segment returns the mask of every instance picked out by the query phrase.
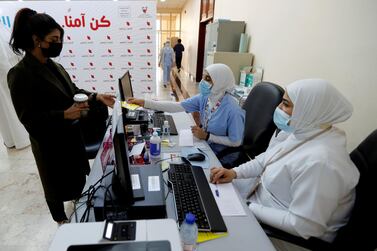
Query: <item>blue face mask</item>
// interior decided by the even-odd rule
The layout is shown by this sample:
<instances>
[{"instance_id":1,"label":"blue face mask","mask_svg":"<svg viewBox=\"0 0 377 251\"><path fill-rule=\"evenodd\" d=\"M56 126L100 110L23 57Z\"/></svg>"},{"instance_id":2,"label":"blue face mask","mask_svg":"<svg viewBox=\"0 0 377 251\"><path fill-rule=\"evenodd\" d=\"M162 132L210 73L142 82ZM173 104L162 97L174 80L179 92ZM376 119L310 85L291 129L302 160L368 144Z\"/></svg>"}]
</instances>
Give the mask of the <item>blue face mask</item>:
<instances>
[{"instance_id":1,"label":"blue face mask","mask_svg":"<svg viewBox=\"0 0 377 251\"><path fill-rule=\"evenodd\" d=\"M212 85L206 81L202 79L199 84L200 93L204 96L205 96L209 95L211 91Z\"/></svg>"},{"instance_id":2,"label":"blue face mask","mask_svg":"<svg viewBox=\"0 0 377 251\"><path fill-rule=\"evenodd\" d=\"M275 110L273 117L273 120L277 127L283 131L288 132L292 132L293 130L294 129L290 126L288 124L291 118L291 117L278 107Z\"/></svg>"}]
</instances>

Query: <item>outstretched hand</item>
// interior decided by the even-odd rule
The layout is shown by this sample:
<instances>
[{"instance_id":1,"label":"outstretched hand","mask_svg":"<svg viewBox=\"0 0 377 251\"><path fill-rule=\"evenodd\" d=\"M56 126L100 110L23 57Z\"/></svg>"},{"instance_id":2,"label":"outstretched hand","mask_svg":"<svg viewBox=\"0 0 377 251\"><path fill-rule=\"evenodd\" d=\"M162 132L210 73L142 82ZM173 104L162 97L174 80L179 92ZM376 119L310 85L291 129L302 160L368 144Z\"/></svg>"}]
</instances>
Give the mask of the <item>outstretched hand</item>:
<instances>
[{"instance_id":1,"label":"outstretched hand","mask_svg":"<svg viewBox=\"0 0 377 251\"><path fill-rule=\"evenodd\" d=\"M98 94L97 96L97 100L100 101L107 106L111 107L112 109L115 102L115 98L117 98L113 95L107 94Z\"/></svg>"},{"instance_id":2,"label":"outstretched hand","mask_svg":"<svg viewBox=\"0 0 377 251\"><path fill-rule=\"evenodd\" d=\"M145 103L145 101L143 99L129 98L127 99L127 103L132 104L134 104L144 107Z\"/></svg>"},{"instance_id":3,"label":"outstretched hand","mask_svg":"<svg viewBox=\"0 0 377 251\"><path fill-rule=\"evenodd\" d=\"M210 171L210 182L214 184L227 183L232 182L233 179L236 178L237 175L235 171L231 169L226 169L222 167L212 167Z\"/></svg>"}]
</instances>

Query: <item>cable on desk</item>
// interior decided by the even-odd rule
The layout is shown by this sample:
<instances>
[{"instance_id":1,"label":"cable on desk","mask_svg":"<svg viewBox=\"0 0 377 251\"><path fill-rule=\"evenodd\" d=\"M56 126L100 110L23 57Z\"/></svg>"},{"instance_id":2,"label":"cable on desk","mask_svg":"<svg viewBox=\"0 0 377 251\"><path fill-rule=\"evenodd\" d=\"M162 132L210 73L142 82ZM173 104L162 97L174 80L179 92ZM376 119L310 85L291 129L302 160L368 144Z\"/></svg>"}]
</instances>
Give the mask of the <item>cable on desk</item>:
<instances>
[{"instance_id":1,"label":"cable on desk","mask_svg":"<svg viewBox=\"0 0 377 251\"><path fill-rule=\"evenodd\" d=\"M78 222L77 210L81 208L84 204L85 206L85 202L82 202L80 206L77 207L77 205L79 202L78 198L77 200L74 201L74 210L69 217L69 221L71 222L72 220L72 216L75 215L75 222Z\"/></svg>"},{"instance_id":2,"label":"cable on desk","mask_svg":"<svg viewBox=\"0 0 377 251\"><path fill-rule=\"evenodd\" d=\"M93 199L95 194L97 190L104 187L104 186L101 185L97 187L94 187L92 184L89 188L89 190L92 189L92 191L87 194L87 200L83 203L87 206L80 220L80 222L88 222L89 220L90 210L92 203L92 199Z\"/></svg>"},{"instance_id":3,"label":"cable on desk","mask_svg":"<svg viewBox=\"0 0 377 251\"><path fill-rule=\"evenodd\" d=\"M196 147L197 150L203 154L209 159L210 159L208 155L208 154L198 147Z\"/></svg>"},{"instance_id":4,"label":"cable on desk","mask_svg":"<svg viewBox=\"0 0 377 251\"><path fill-rule=\"evenodd\" d=\"M168 191L165 197L165 202L167 200L169 193L173 192L172 191L169 187L168 190Z\"/></svg>"},{"instance_id":5,"label":"cable on desk","mask_svg":"<svg viewBox=\"0 0 377 251\"><path fill-rule=\"evenodd\" d=\"M180 157L182 156L178 155L173 157L161 159L155 162L154 164L158 164L159 163L167 160L171 160L177 158L182 158ZM169 170L169 168L168 168L164 170L161 172L163 173Z\"/></svg>"},{"instance_id":6,"label":"cable on desk","mask_svg":"<svg viewBox=\"0 0 377 251\"><path fill-rule=\"evenodd\" d=\"M112 208L114 208L115 212L116 215L117 213L117 208L115 206L114 201L110 192L110 190L109 190L112 185L113 184L109 184L106 188L104 198L103 215L103 219L107 219L106 210L106 202L107 194L109 194L111 203L112 204Z\"/></svg>"},{"instance_id":7,"label":"cable on desk","mask_svg":"<svg viewBox=\"0 0 377 251\"><path fill-rule=\"evenodd\" d=\"M98 180L85 191L81 194L79 198L81 198L86 195L91 188L92 187L96 186L99 182L100 182L106 177L114 172L114 170L111 171L105 175L101 175L103 176Z\"/></svg>"}]
</instances>

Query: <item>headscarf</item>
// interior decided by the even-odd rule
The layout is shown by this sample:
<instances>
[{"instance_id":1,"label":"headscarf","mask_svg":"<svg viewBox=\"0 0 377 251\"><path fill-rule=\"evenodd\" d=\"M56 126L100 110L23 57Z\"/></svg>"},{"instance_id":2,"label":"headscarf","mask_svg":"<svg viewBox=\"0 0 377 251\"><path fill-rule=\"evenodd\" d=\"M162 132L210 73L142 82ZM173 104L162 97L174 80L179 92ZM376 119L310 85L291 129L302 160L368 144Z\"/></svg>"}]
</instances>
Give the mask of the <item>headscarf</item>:
<instances>
[{"instance_id":1,"label":"headscarf","mask_svg":"<svg viewBox=\"0 0 377 251\"><path fill-rule=\"evenodd\" d=\"M293 82L286 87L287 93L289 97L294 105L290 125L294 128L295 132L299 130L302 131L306 131L306 129L317 129L326 126L345 121L352 115L353 108L349 101L336 89L331 84L324 80L320 79L306 79Z\"/></svg>"},{"instance_id":2,"label":"headscarf","mask_svg":"<svg viewBox=\"0 0 377 251\"><path fill-rule=\"evenodd\" d=\"M213 64L208 66L205 70L207 71L211 78L214 84L211 90L211 92L209 96L210 106L212 106L226 93L224 92L229 92L235 88L235 81L233 73L229 67L227 65L223 64Z\"/></svg>"}]
</instances>

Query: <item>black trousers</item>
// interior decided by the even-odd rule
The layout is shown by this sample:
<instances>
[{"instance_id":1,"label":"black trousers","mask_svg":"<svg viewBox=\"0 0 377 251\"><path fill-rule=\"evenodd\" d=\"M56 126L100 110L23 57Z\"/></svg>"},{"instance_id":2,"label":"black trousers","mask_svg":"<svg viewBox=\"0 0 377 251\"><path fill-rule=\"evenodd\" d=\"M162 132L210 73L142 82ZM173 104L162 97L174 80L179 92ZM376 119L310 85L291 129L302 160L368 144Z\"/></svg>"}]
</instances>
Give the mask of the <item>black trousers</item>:
<instances>
[{"instance_id":1,"label":"black trousers","mask_svg":"<svg viewBox=\"0 0 377 251\"><path fill-rule=\"evenodd\" d=\"M176 65L179 70L181 67L182 55L176 55Z\"/></svg>"},{"instance_id":2,"label":"black trousers","mask_svg":"<svg viewBox=\"0 0 377 251\"><path fill-rule=\"evenodd\" d=\"M49 208L51 214L54 221L59 222L68 219L65 213L64 208L64 202L62 201L51 201L47 200L47 204Z\"/></svg>"}]
</instances>

